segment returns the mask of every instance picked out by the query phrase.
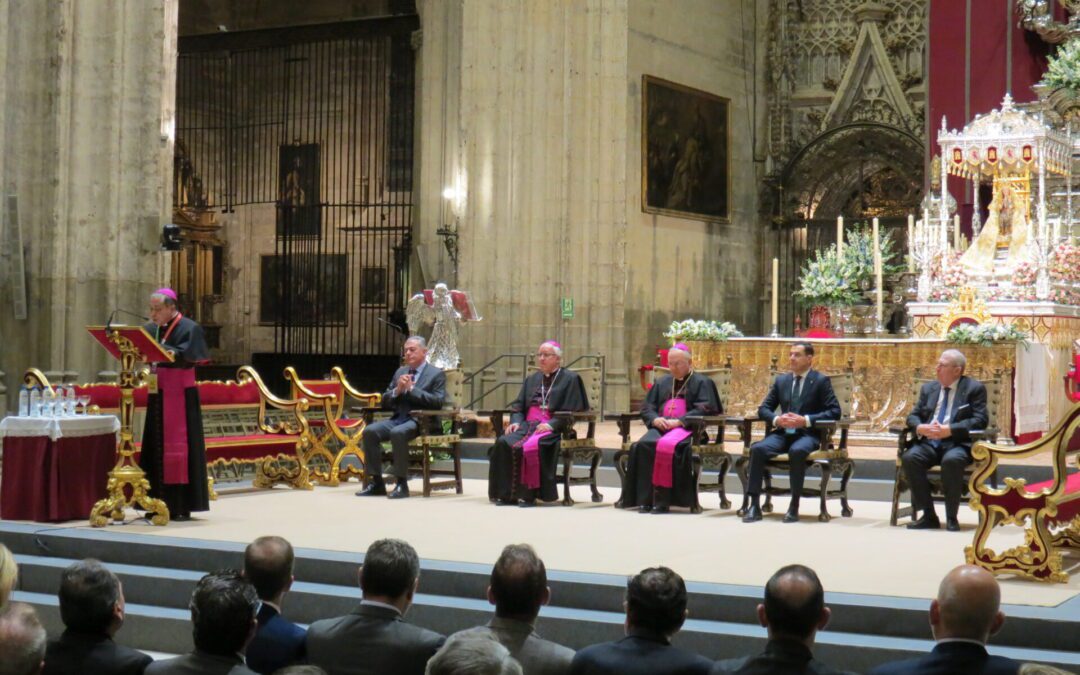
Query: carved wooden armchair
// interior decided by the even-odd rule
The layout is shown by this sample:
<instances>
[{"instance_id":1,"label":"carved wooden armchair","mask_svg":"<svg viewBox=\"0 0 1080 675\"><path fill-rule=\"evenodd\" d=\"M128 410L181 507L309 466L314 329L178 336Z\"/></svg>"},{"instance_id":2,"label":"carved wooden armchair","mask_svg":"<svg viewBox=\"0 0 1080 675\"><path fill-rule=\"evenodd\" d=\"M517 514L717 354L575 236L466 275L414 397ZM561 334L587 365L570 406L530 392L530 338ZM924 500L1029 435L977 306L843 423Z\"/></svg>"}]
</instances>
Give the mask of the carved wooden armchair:
<instances>
[{"instance_id":1,"label":"carved wooden armchair","mask_svg":"<svg viewBox=\"0 0 1080 675\"><path fill-rule=\"evenodd\" d=\"M444 371L446 382L446 398L441 410L413 410L410 414L419 426L419 435L409 443L409 476L421 475L423 483L422 496L429 497L434 490L454 489L457 494L463 493L460 448L461 437L460 426L464 401L464 372L460 369L449 369ZM382 457L378 458L378 469L381 474L383 465L393 462L389 441L382 444L383 450ZM390 414L375 407L366 407L362 410L366 424L372 423L376 416ZM436 463L443 460L453 462L450 468L439 467ZM365 474L364 480L365 486L370 478L370 474ZM432 480L432 477L447 477L441 480Z\"/></svg>"},{"instance_id":2,"label":"carved wooden armchair","mask_svg":"<svg viewBox=\"0 0 1080 675\"><path fill-rule=\"evenodd\" d=\"M597 447L595 440L596 425L600 415L594 410L580 412L554 411L552 417L570 422L560 441L561 473L557 473L556 480L563 485L563 505L570 506L575 503L570 494L570 486L590 485L591 501L595 503L603 502L603 496L597 488L597 473L603 454ZM602 377L600 367L568 368L581 377L591 406L601 400ZM503 435L506 417L511 412L508 408L480 412L488 416L492 424L496 437ZM517 448L514 452L512 475L516 477L520 474L521 451ZM588 474L583 476L572 475L576 464L588 464ZM586 425L585 435L581 436L578 431L578 424ZM511 496L516 498L517 482L515 478ZM536 371L536 367L529 367L527 376Z\"/></svg>"},{"instance_id":3,"label":"carved wooden armchair","mask_svg":"<svg viewBox=\"0 0 1080 675\"><path fill-rule=\"evenodd\" d=\"M915 432L905 425L889 427L889 431L898 435L898 445L890 521L890 525L896 526L899 519L907 517L914 521L918 517L912 504L900 506L901 494L910 490L902 464L902 455L915 444L916 438ZM994 424L999 406L1002 399L1003 375L1001 371L996 370L992 379L983 383L987 391L987 407L989 423L987 429L970 431L972 442L985 441L992 443L997 442L1000 430ZM929 469L929 480L931 487L931 497L936 502L944 502L944 492L942 486L940 465ZM934 380L921 378L916 375L913 386L912 399L914 406L923 385ZM973 462L964 469L965 485L962 497L969 497L968 482L978 466ZM997 486L996 473L990 476L993 486Z\"/></svg>"},{"instance_id":4,"label":"carved wooden armchair","mask_svg":"<svg viewBox=\"0 0 1080 675\"><path fill-rule=\"evenodd\" d=\"M996 574L1015 574L1042 581L1067 582L1068 576L1063 567L1062 553L1065 549L1080 550L1080 403L1077 403L1050 433L1034 442L1018 446L1002 446L980 441L971 448L976 468L969 481L970 505L980 514L972 545L965 548L966 561ZM1030 457L1046 453L1052 454L1053 478L1029 486L1024 479L1004 478L1005 487L1001 489L987 483L1001 462ZM1025 544L998 553L986 546L987 540L996 525L1014 524L1025 530Z\"/></svg>"},{"instance_id":5,"label":"carved wooden armchair","mask_svg":"<svg viewBox=\"0 0 1080 675\"><path fill-rule=\"evenodd\" d=\"M724 431L728 417L723 415L691 417L691 429L694 435L690 445L696 486L695 502L691 509L691 513L701 513L700 492L718 492L721 508L730 509L731 503L727 497L724 482L726 474L735 459L726 451L724 443ZM631 423L642 418L639 412L610 415L607 419L616 421L622 441L622 448L614 454L614 463L624 489L626 482L626 473L631 443ZM713 369L695 369L696 373L708 376L716 385L721 405L726 407L730 389L732 364L729 356L724 367ZM718 473L716 484L703 484L701 478L705 469L715 469ZM650 380L669 375L669 369L657 366L647 372L652 374ZM621 499L615 506L622 509Z\"/></svg>"},{"instance_id":6,"label":"carved wooden armchair","mask_svg":"<svg viewBox=\"0 0 1080 675\"><path fill-rule=\"evenodd\" d=\"M841 500L841 515L849 518L854 514L848 502L848 484L854 473L854 463L848 454L847 442L850 426L855 420L851 417L854 389L854 373L853 360L849 359L846 369L841 373L827 374L830 378L835 395L841 407L841 418L836 421L823 420L814 422L813 428L819 437L819 449L806 456L807 469L816 468L822 473L819 488L803 488L802 497L818 497L820 501L819 521L828 522L832 518L827 509L827 499L837 499ZM748 507L748 476L754 423L763 423L766 435L772 431L771 425L754 415L743 417L729 417L729 423L738 427L744 444L743 453L736 461L736 471L741 482L744 495L742 505L737 514L744 515ZM786 453L772 458L767 462L764 477L763 493L765 500L761 507L763 513L770 513L772 509L771 497L791 494L790 489L772 486L772 472L776 470L785 471L790 470L790 458ZM840 475L840 485L838 489L830 489L829 485L833 475ZM776 373L776 359L771 370Z\"/></svg>"},{"instance_id":7,"label":"carved wooden armchair","mask_svg":"<svg viewBox=\"0 0 1080 675\"><path fill-rule=\"evenodd\" d=\"M322 485L335 486L352 476L363 479L364 454L359 444L362 431L366 425L363 418L350 418L344 415L349 398L362 402L364 406L377 406L381 400L381 393L361 393L348 383L340 367L333 367L331 379L321 380L302 380L292 366L285 368L285 377L289 381L293 398L306 397L309 402L308 421L313 431L314 440L307 456L307 463L314 479ZM343 465L343 460L351 455L357 462Z\"/></svg>"}]
</instances>

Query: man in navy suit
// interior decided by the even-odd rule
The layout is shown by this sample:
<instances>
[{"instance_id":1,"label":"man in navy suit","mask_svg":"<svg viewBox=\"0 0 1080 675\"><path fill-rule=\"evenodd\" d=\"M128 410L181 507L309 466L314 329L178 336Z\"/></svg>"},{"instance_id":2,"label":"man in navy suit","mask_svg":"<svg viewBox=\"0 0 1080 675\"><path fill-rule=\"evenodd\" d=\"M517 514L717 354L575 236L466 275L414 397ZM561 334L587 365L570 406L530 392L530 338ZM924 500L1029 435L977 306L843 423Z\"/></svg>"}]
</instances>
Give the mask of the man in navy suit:
<instances>
[{"instance_id":1,"label":"man in navy suit","mask_svg":"<svg viewBox=\"0 0 1080 675\"><path fill-rule=\"evenodd\" d=\"M799 505L804 479L807 455L819 448L819 439L812 427L815 422L823 420L839 420L841 409L833 390L830 377L812 369L814 347L808 342L799 341L792 344L789 351L790 371L775 378L769 392L758 410L758 416L774 428L764 439L752 445L747 490L750 503L742 522L754 522L762 519L759 497L761 492L765 467L769 459L786 453L790 459L790 474L791 502L782 522L798 522Z\"/></svg>"},{"instance_id":2,"label":"man in navy suit","mask_svg":"<svg viewBox=\"0 0 1080 675\"><path fill-rule=\"evenodd\" d=\"M268 675L281 668L304 661L306 630L281 616L283 599L293 582L294 551L290 543L283 538L275 536L264 536L257 539L246 547L244 562L244 575L254 587L262 604L257 615L258 629L246 652L247 666L254 671Z\"/></svg>"},{"instance_id":3,"label":"man in navy suit","mask_svg":"<svg viewBox=\"0 0 1080 675\"><path fill-rule=\"evenodd\" d=\"M946 526L949 531L959 531L958 512L963 489L964 469L972 461L970 431L985 429L988 423L987 392L982 383L964 375L967 360L959 350L950 349L943 352L936 365L936 381L923 385L917 403L907 419L907 426L917 434L918 440L902 455L901 460L911 491L913 508L923 515L908 525L908 529L939 529L940 522L934 509L927 472L931 467L940 464L942 486L945 496Z\"/></svg>"},{"instance_id":4,"label":"man in navy suit","mask_svg":"<svg viewBox=\"0 0 1080 675\"><path fill-rule=\"evenodd\" d=\"M929 654L918 658L881 665L871 671L871 675L951 675L957 673L968 675L1015 675L1021 664L1008 658L989 655L985 646L990 637L1001 629L1006 616L1000 610L1000 589L993 575L978 567L963 564L949 572L941 582L937 597L930 604L930 625L937 644Z\"/></svg>"},{"instance_id":5,"label":"man in navy suit","mask_svg":"<svg viewBox=\"0 0 1080 675\"><path fill-rule=\"evenodd\" d=\"M626 613L625 626L626 637L614 642L592 645L577 652L571 664L570 675L703 675L709 673L713 662L704 657L671 645L671 639L681 628L687 615L687 592L683 579L668 567L646 568L629 580L624 605Z\"/></svg>"},{"instance_id":6,"label":"man in navy suit","mask_svg":"<svg viewBox=\"0 0 1080 675\"><path fill-rule=\"evenodd\" d=\"M427 344L423 337L411 336L404 342L403 353L404 365L396 371L387 390L382 395L381 403L383 408L393 410L393 417L367 426L362 433L362 443L367 464L365 471L371 482L364 488L357 492L357 496L386 496L387 492L382 474L382 443L390 440L393 456L392 472L397 484L388 498L395 499L410 497L407 481L408 469L408 444L419 435L419 425L410 415L411 410L437 410L442 407L446 396L446 379L443 370L426 362Z\"/></svg>"}]
</instances>

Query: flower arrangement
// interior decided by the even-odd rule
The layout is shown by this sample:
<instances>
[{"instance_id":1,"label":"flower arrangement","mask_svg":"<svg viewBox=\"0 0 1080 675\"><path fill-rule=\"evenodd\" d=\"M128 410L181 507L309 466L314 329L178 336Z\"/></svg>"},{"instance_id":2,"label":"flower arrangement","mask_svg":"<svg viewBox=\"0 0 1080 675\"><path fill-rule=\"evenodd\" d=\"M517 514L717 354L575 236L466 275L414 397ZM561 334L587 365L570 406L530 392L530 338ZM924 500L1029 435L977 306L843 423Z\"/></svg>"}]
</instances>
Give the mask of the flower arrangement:
<instances>
[{"instance_id":1,"label":"flower arrangement","mask_svg":"<svg viewBox=\"0 0 1080 675\"><path fill-rule=\"evenodd\" d=\"M1012 275L1012 284L1015 286L1031 286L1035 284L1037 275L1037 268L1032 262L1024 261L1017 264Z\"/></svg>"},{"instance_id":2,"label":"flower arrangement","mask_svg":"<svg viewBox=\"0 0 1080 675\"><path fill-rule=\"evenodd\" d=\"M680 340L715 341L713 342L725 341L732 337L743 337L743 333L731 322L720 322L704 320L687 319L683 321L673 321L663 335L673 343Z\"/></svg>"},{"instance_id":3,"label":"flower arrangement","mask_svg":"<svg viewBox=\"0 0 1080 675\"><path fill-rule=\"evenodd\" d=\"M874 281L874 251L872 230L864 222L846 231L846 242L843 254L844 262L852 267L852 279L855 284ZM897 259L899 255L895 248L895 244L889 231L882 229L879 233L879 244L882 262L882 276L886 279L907 270L904 264L893 264L893 260Z\"/></svg>"},{"instance_id":4,"label":"flower arrangement","mask_svg":"<svg viewBox=\"0 0 1080 675\"><path fill-rule=\"evenodd\" d=\"M830 306L849 306L855 304L860 296L855 278L855 268L845 252L843 259L838 258L835 246L816 251L813 259L807 261L800 275L799 288L793 295L805 306L823 305Z\"/></svg>"},{"instance_id":5,"label":"flower arrangement","mask_svg":"<svg viewBox=\"0 0 1080 675\"><path fill-rule=\"evenodd\" d=\"M1074 40L1068 40L1064 45L1060 46L1054 54L1048 58L1048 68L1039 84L1051 89L1063 88L1076 92L1080 92L1080 41Z\"/></svg>"},{"instance_id":6,"label":"flower arrangement","mask_svg":"<svg viewBox=\"0 0 1080 675\"><path fill-rule=\"evenodd\" d=\"M1049 264L1050 279L1055 282L1072 283L1080 282L1080 246L1071 242L1059 242L1051 253Z\"/></svg>"},{"instance_id":7,"label":"flower arrangement","mask_svg":"<svg viewBox=\"0 0 1080 675\"><path fill-rule=\"evenodd\" d=\"M959 344L975 344L983 346L991 346L994 342L1013 341L1026 345L1028 341L1026 333L1012 325L962 324L948 331L945 340Z\"/></svg>"}]
</instances>

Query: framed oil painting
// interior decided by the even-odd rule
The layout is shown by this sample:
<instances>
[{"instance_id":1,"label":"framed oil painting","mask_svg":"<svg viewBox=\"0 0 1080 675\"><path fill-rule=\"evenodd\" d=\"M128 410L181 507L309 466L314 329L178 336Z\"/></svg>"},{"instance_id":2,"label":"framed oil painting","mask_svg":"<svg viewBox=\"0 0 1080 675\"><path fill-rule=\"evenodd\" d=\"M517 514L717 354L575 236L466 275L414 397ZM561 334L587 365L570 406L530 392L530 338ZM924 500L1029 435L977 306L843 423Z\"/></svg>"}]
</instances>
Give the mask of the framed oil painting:
<instances>
[{"instance_id":1,"label":"framed oil painting","mask_svg":"<svg viewBox=\"0 0 1080 675\"><path fill-rule=\"evenodd\" d=\"M279 146L279 193L277 207L277 238L321 237L321 214L319 188L320 184L320 146L316 144L287 144Z\"/></svg>"},{"instance_id":2,"label":"framed oil painting","mask_svg":"<svg viewBox=\"0 0 1080 675\"><path fill-rule=\"evenodd\" d=\"M387 267L364 267L361 269L360 302L361 306L382 307L387 307Z\"/></svg>"},{"instance_id":3,"label":"framed oil painting","mask_svg":"<svg viewBox=\"0 0 1080 675\"><path fill-rule=\"evenodd\" d=\"M281 324L289 326L339 326L347 324L347 254L312 254L304 253L291 255L261 255L259 324Z\"/></svg>"},{"instance_id":4,"label":"framed oil painting","mask_svg":"<svg viewBox=\"0 0 1080 675\"><path fill-rule=\"evenodd\" d=\"M643 75L642 92L642 209L646 212L699 220L728 222L730 217L730 99L647 75Z\"/></svg>"}]
</instances>

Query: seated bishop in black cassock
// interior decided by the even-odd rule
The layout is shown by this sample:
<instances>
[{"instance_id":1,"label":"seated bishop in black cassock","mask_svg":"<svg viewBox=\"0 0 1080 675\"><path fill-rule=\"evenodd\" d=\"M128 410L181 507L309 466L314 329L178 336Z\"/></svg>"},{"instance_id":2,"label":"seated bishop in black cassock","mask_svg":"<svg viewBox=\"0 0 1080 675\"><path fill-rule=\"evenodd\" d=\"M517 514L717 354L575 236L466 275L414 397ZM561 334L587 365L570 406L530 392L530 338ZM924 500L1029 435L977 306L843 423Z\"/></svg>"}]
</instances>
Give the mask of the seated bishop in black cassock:
<instances>
[{"instance_id":1,"label":"seated bishop in black cassock","mask_svg":"<svg viewBox=\"0 0 1080 675\"><path fill-rule=\"evenodd\" d=\"M695 503L696 485L694 479L691 452L693 437L692 429L688 426L689 418L722 414L722 406L715 383L708 377L693 371L690 350L684 343L678 343L668 352L668 363L671 374L658 379L649 391L641 409L642 420L649 429L646 434L631 446L621 501L622 508L638 507L640 512L665 513L671 505L689 507Z\"/></svg>"},{"instance_id":2,"label":"seated bishop in black cassock","mask_svg":"<svg viewBox=\"0 0 1080 675\"><path fill-rule=\"evenodd\" d=\"M561 367L562 349L556 341L546 341L538 347L537 360L539 370L526 378L517 398L511 405L511 423L496 441L489 454L489 499L501 505L514 504L516 495L522 506L534 506L537 496L544 501L555 501L558 497L556 477L561 435L572 424L571 420L553 417L556 412L580 412L590 409L582 378L572 371ZM518 469L515 474L515 454L520 454Z\"/></svg>"}]
</instances>

